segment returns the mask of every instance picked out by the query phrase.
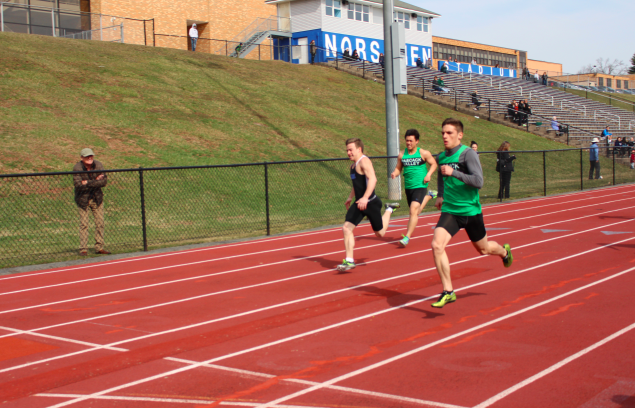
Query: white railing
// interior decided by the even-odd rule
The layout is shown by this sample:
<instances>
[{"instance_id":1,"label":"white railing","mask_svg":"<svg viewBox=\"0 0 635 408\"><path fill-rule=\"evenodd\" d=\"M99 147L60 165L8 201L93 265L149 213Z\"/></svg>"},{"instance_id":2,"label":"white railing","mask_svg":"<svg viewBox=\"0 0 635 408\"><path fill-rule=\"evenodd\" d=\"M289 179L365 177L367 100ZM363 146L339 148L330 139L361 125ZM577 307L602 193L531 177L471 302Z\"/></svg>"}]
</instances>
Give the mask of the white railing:
<instances>
[{"instance_id":1,"label":"white railing","mask_svg":"<svg viewBox=\"0 0 635 408\"><path fill-rule=\"evenodd\" d=\"M576 103L568 100L561 100L560 108L562 111L565 107L569 107L566 105L570 105L570 108L576 110L580 110L586 118L586 106L581 104ZM577 106L581 106L583 108L582 109L577 107Z\"/></svg>"},{"instance_id":2,"label":"white railing","mask_svg":"<svg viewBox=\"0 0 635 408\"><path fill-rule=\"evenodd\" d=\"M597 111L597 109L594 113L594 118L596 121L599 117L603 119L607 117L617 117L618 129L621 129L621 120L620 116L610 113L602 111Z\"/></svg>"}]
</instances>

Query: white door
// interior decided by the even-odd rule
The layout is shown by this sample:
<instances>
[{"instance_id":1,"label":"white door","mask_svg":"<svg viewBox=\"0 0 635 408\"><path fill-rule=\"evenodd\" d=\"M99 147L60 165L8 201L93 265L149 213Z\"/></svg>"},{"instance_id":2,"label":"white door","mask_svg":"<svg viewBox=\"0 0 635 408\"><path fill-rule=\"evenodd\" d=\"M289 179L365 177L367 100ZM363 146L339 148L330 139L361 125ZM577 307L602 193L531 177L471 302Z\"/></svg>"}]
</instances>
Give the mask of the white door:
<instances>
[{"instance_id":1,"label":"white door","mask_svg":"<svg viewBox=\"0 0 635 408\"><path fill-rule=\"evenodd\" d=\"M295 58L299 59L299 63L302 64L308 64L309 62L309 57L308 59L309 51L308 38L306 37L302 37L304 38L298 38L297 55L294 51L294 58Z\"/></svg>"}]
</instances>

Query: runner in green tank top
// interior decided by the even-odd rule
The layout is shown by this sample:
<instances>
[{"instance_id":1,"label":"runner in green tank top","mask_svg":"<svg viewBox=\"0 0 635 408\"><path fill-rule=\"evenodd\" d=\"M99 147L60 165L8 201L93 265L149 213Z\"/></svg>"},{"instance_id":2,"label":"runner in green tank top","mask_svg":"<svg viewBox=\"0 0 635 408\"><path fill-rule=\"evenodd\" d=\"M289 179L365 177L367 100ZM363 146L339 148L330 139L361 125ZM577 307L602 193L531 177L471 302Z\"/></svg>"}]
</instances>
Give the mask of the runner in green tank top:
<instances>
[{"instance_id":1,"label":"runner in green tank top","mask_svg":"<svg viewBox=\"0 0 635 408\"><path fill-rule=\"evenodd\" d=\"M513 260L510 244L502 246L493 241L488 241L479 198L479 190L483 185L483 174L477 152L460 143L463 136L463 125L461 121L449 117L442 123L442 134L445 151L438 155L439 170L438 179L438 196L435 206L442 212L434 232L432 246L434 261L443 285L443 290L438 301L432 304L433 307L442 307L446 304L456 301L456 295L453 290L450 272L450 264L445 249L453 236L462 228L466 230L467 234L475 249L482 255L496 255L502 258L505 267L511 267Z\"/></svg>"},{"instance_id":2,"label":"runner in green tank top","mask_svg":"<svg viewBox=\"0 0 635 408\"><path fill-rule=\"evenodd\" d=\"M437 169L436 161L429 151L421 149L417 146L420 138L419 132L415 129L408 129L405 134L405 140L407 149L400 153L396 168L390 175L393 180L403 172L405 189L410 212L407 232L399 242L404 247L407 245L417 225L419 215L430 199L436 197L436 191L432 191L428 192L427 187L432 175ZM426 165L426 162L429 166L429 171Z\"/></svg>"}]
</instances>

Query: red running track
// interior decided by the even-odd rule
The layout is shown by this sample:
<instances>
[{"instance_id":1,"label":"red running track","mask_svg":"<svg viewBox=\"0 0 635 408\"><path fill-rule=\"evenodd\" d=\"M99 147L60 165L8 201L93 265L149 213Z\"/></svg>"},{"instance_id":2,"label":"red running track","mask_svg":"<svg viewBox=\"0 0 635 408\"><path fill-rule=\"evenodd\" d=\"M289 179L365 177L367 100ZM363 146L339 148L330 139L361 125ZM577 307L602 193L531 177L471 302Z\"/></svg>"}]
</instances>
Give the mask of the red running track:
<instances>
[{"instance_id":1,"label":"red running track","mask_svg":"<svg viewBox=\"0 0 635 408\"><path fill-rule=\"evenodd\" d=\"M340 229L334 229L207 248L0 277L0 399L8 407L129 407L213 406L280 407L622 407L635 406L635 367L631 346L635 338L635 306L629 295L635 279L635 186L619 187L484 207L489 238L513 245L515 261L511 269L504 269L499 258L479 256L461 231L447 248L458 301L441 309L430 308L441 288L429 248L437 215L421 216L416 236L405 250L395 244L406 227L403 219L395 220L384 239L376 239L366 223L357 229L356 270L338 274L334 269L344 255Z\"/></svg>"}]
</instances>

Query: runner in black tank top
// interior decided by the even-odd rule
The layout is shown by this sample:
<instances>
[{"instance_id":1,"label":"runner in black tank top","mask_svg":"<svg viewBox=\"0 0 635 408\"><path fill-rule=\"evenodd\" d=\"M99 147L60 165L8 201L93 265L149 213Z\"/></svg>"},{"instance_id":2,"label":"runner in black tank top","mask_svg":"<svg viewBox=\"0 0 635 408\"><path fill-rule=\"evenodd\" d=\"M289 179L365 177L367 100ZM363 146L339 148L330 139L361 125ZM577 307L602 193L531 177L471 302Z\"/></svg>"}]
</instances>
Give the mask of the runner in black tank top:
<instances>
[{"instance_id":1,"label":"runner in black tank top","mask_svg":"<svg viewBox=\"0 0 635 408\"><path fill-rule=\"evenodd\" d=\"M387 229L391 213L399 207L398 203L387 204L385 212L382 217L382 203L375 193L377 179L370 159L363 154L363 145L360 139L347 139L346 144L348 158L356 163L350 167L350 175L353 187L345 204L347 211L345 223L343 227L346 256L341 265L337 267L337 271L345 271L355 268L353 252L355 242L353 232L356 226L361 222L364 217L368 218L376 236L383 237Z\"/></svg>"}]
</instances>

